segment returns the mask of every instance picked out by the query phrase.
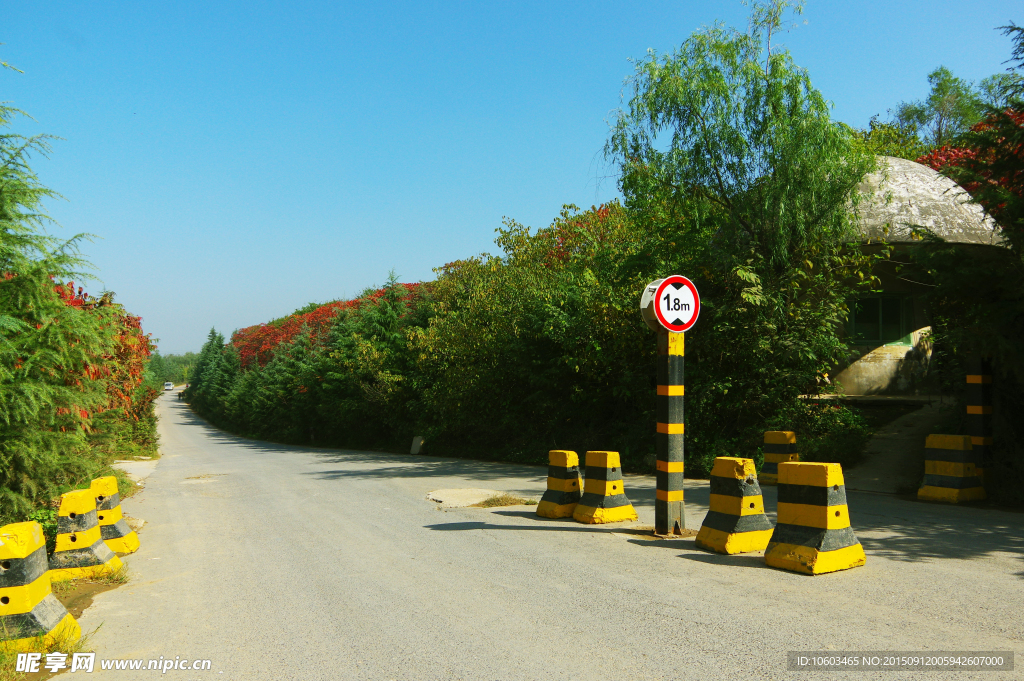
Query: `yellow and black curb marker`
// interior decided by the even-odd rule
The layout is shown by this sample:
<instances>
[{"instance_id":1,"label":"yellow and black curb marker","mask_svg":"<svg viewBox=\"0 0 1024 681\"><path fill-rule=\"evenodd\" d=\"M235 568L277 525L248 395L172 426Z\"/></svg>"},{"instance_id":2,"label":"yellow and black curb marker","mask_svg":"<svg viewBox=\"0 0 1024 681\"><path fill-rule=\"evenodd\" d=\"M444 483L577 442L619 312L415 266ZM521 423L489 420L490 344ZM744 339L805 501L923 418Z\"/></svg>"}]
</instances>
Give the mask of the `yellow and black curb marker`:
<instances>
[{"instance_id":1,"label":"yellow and black curb marker","mask_svg":"<svg viewBox=\"0 0 1024 681\"><path fill-rule=\"evenodd\" d=\"M107 476L92 480L90 487L95 497L97 513L97 519L100 529L101 537L106 545L113 551L120 554L129 554L134 552L139 548L140 544L137 534L127 524L123 519L116 477L112 476Z\"/></svg>"},{"instance_id":2,"label":"yellow and black curb marker","mask_svg":"<svg viewBox=\"0 0 1024 681\"><path fill-rule=\"evenodd\" d=\"M971 437L978 477L984 481L984 470L989 462L992 443L992 381L991 360L975 356L968 359L967 363L966 390L966 420L967 432Z\"/></svg>"},{"instance_id":3,"label":"yellow and black curb marker","mask_svg":"<svg viewBox=\"0 0 1024 681\"><path fill-rule=\"evenodd\" d=\"M0 648L12 651L33 649L41 643L44 647L56 640L77 641L82 634L78 623L52 593L45 541L41 526L35 522L23 522L0 527Z\"/></svg>"},{"instance_id":4,"label":"yellow and black curb marker","mask_svg":"<svg viewBox=\"0 0 1024 681\"><path fill-rule=\"evenodd\" d=\"M73 579L94 577L114 572L122 566L122 562L103 541L97 517L96 500L92 489L86 489L69 492L62 495L58 512L56 545L55 550L49 561L51 581L65 581Z\"/></svg>"},{"instance_id":5,"label":"yellow and black curb marker","mask_svg":"<svg viewBox=\"0 0 1024 681\"><path fill-rule=\"evenodd\" d=\"M662 535L680 534L685 525L684 486L684 354L685 334L660 331L657 338L658 348L656 412L656 476L655 533Z\"/></svg>"},{"instance_id":6,"label":"yellow and black curb marker","mask_svg":"<svg viewBox=\"0 0 1024 681\"><path fill-rule=\"evenodd\" d=\"M547 489L538 505L536 513L540 516L550 518L571 518L582 494L578 455L575 451L553 450L549 452L549 465L547 483Z\"/></svg>"},{"instance_id":7,"label":"yellow and black curb marker","mask_svg":"<svg viewBox=\"0 0 1024 681\"><path fill-rule=\"evenodd\" d=\"M717 457L710 478L710 509L695 540L697 546L727 554L734 554L765 550L773 533L773 525L765 514L761 490L756 478L754 460L728 457Z\"/></svg>"},{"instance_id":8,"label":"yellow and black curb marker","mask_svg":"<svg viewBox=\"0 0 1024 681\"><path fill-rule=\"evenodd\" d=\"M778 485L778 464L785 462L799 462L799 457L795 433L790 431L768 431L764 433L763 448L763 465L758 477L759 485Z\"/></svg>"},{"instance_id":9,"label":"yellow and black curb marker","mask_svg":"<svg viewBox=\"0 0 1024 681\"><path fill-rule=\"evenodd\" d=\"M852 568L866 564L865 554L851 527L841 466L835 463L817 463L785 462L778 466L778 504L777 523L765 553L766 563L770 566L814 575Z\"/></svg>"},{"instance_id":10,"label":"yellow and black curb marker","mask_svg":"<svg viewBox=\"0 0 1024 681\"><path fill-rule=\"evenodd\" d=\"M571 517L580 522L590 524L607 523L639 519L634 509L624 492L619 453L604 451L588 451L585 460L586 476L584 492Z\"/></svg>"},{"instance_id":11,"label":"yellow and black curb marker","mask_svg":"<svg viewBox=\"0 0 1024 681\"><path fill-rule=\"evenodd\" d=\"M948 435L929 435L926 440L925 449L925 475L923 485L918 491L918 499L955 503L985 499L986 495L982 480L977 471L977 461L970 436Z\"/></svg>"}]
</instances>

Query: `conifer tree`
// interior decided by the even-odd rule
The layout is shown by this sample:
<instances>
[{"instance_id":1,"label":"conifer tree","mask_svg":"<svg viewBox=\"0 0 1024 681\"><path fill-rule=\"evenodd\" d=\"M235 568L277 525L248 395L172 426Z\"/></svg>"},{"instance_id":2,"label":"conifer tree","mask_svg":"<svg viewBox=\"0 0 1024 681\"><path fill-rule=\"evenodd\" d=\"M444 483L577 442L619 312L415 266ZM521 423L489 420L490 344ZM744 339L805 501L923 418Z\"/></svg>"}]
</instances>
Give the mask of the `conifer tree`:
<instances>
[{"instance_id":1,"label":"conifer tree","mask_svg":"<svg viewBox=\"0 0 1024 681\"><path fill-rule=\"evenodd\" d=\"M103 328L110 323L111 312L59 282L67 281L85 264L76 250L82 234L63 243L43 231L50 220L42 210L43 200L57 195L41 184L28 162L32 153L44 154L49 150L46 136L28 138L2 132L21 111L0 105L0 521L22 513L91 466L85 435L92 413L106 402L106 387L96 379L103 374L103 358L111 353L113 340Z\"/></svg>"}]
</instances>

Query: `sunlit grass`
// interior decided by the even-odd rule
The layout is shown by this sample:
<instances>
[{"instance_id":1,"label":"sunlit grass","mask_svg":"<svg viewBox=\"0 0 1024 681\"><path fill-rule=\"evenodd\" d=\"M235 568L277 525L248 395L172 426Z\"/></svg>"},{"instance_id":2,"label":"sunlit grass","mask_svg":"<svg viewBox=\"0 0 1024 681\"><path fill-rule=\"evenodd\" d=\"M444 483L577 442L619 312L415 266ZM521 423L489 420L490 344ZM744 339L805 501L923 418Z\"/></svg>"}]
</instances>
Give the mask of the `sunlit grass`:
<instances>
[{"instance_id":1,"label":"sunlit grass","mask_svg":"<svg viewBox=\"0 0 1024 681\"><path fill-rule=\"evenodd\" d=\"M472 506L485 508L524 505L536 505L538 502L534 499L530 499L526 498L506 492L502 492Z\"/></svg>"}]
</instances>

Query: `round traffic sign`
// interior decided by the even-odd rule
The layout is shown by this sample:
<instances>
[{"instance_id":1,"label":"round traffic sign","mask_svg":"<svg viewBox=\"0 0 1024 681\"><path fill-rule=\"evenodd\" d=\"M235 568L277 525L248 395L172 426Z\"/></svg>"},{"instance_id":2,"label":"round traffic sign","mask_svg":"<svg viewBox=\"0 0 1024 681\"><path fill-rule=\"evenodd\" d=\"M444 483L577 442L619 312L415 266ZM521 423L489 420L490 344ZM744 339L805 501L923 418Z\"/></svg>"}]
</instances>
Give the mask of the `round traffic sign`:
<instances>
[{"instance_id":1,"label":"round traffic sign","mask_svg":"<svg viewBox=\"0 0 1024 681\"><path fill-rule=\"evenodd\" d=\"M680 275L672 275L660 281L654 295L653 306L656 318L659 324L669 331L678 333L687 331L693 326L698 317L700 309L700 299L695 286L689 279Z\"/></svg>"}]
</instances>

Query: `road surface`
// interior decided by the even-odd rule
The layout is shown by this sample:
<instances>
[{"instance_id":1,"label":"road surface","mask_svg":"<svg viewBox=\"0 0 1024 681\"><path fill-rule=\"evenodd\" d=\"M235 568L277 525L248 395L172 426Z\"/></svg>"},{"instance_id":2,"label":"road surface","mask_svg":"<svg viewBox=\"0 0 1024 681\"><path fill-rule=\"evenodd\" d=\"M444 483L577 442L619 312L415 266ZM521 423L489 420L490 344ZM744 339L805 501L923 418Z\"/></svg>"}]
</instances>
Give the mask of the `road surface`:
<instances>
[{"instance_id":1,"label":"road surface","mask_svg":"<svg viewBox=\"0 0 1024 681\"><path fill-rule=\"evenodd\" d=\"M850 492L849 506L854 528L867 553L866 567L814 577L766 568L760 555L721 556L697 550L691 539L652 541L629 531L630 525L596 526L537 518L530 507L439 509L425 494L440 488L491 488L541 496L545 485L545 468L437 458L286 446L242 439L211 428L169 394L158 400L162 456L139 495L123 503L127 513L146 520L138 553L126 559L134 575L131 584L99 595L81 619L99 659L210 659L211 671L166 671L168 679L531 680L535 679L644 680L650 679L899 678L907 673L787 673L785 651L1015 651L1018 671L1001 673L932 673L914 678L1022 678L1024 671L1024 514L926 504L886 495ZM645 524L653 524L654 480L649 476L626 476L626 490ZM709 501L706 481L687 481L688 523L698 528ZM88 678L151 679L155 672L97 671ZM775 512L775 488L765 488L766 508Z\"/></svg>"}]
</instances>

